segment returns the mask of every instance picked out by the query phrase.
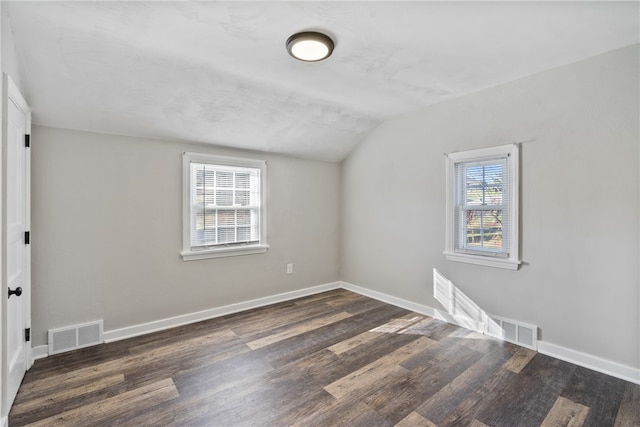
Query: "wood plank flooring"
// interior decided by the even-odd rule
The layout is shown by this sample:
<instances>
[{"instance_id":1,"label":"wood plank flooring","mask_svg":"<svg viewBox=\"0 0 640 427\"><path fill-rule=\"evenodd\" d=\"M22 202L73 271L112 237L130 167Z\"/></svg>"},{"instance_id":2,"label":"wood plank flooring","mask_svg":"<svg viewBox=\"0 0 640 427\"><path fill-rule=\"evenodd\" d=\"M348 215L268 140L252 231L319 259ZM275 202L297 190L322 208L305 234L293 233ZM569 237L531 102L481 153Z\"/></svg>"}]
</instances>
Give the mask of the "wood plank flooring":
<instances>
[{"instance_id":1,"label":"wood plank flooring","mask_svg":"<svg viewBox=\"0 0 640 427\"><path fill-rule=\"evenodd\" d=\"M566 426L623 427L640 426L640 386L567 363L344 290L337 290L118 342L83 349L38 360L26 376L9 416L10 426L261 426L473 426L477 427Z\"/></svg>"}]
</instances>

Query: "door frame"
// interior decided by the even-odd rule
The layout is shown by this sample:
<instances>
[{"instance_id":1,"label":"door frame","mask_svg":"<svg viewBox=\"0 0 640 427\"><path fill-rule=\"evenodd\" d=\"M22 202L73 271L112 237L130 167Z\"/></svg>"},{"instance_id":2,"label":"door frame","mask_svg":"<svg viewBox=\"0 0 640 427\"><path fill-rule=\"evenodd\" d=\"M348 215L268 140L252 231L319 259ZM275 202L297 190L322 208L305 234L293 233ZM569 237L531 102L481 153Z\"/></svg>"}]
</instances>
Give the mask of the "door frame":
<instances>
[{"instance_id":1,"label":"door frame","mask_svg":"<svg viewBox=\"0 0 640 427\"><path fill-rule=\"evenodd\" d=\"M25 131L26 135L31 135L31 110L16 84L7 74L3 72L2 79L2 141L0 165L0 186L1 190L0 205L0 294L0 317L1 321L0 358L1 371L0 376L0 425L6 425L10 408L6 397L8 364L7 355L7 305L8 299L4 293L7 288L7 255L5 250L7 241L6 216L7 208L6 204L7 198L7 157L8 107L11 102L26 115ZM22 299L24 299L24 324L26 328L31 328L31 244L26 244L25 249L25 278ZM25 159L25 231L31 231L31 175L30 148L26 148ZM31 341L25 344L25 366L28 370L33 365Z\"/></svg>"}]
</instances>

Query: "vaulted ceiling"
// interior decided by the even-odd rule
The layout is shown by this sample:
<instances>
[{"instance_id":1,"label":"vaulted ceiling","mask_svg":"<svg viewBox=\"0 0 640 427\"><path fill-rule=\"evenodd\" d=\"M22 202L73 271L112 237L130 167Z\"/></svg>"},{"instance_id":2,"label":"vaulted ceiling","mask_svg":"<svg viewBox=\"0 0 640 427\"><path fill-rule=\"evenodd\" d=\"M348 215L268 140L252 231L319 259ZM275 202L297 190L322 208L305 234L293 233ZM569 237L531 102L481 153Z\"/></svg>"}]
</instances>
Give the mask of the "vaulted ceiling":
<instances>
[{"instance_id":1,"label":"vaulted ceiling","mask_svg":"<svg viewBox=\"0 0 640 427\"><path fill-rule=\"evenodd\" d=\"M638 2L267 2L148 2L136 1L114 2L21 2L3 1L13 33L25 94L32 107L34 124L125 135L206 143L339 162L374 128L386 119L430 105L639 42ZM321 63L303 63L288 56L284 43L291 34L304 30L322 30L337 42L334 55Z\"/></svg>"}]
</instances>

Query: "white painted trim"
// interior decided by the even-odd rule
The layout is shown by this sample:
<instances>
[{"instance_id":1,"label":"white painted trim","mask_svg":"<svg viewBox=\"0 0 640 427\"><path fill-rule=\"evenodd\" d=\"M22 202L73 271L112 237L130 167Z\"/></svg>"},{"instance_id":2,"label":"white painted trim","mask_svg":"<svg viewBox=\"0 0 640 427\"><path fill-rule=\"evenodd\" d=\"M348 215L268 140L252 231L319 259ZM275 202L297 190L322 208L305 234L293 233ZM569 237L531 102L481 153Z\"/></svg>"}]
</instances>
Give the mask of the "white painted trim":
<instances>
[{"instance_id":1,"label":"white painted trim","mask_svg":"<svg viewBox=\"0 0 640 427\"><path fill-rule=\"evenodd\" d=\"M261 307L298 298L340 288L340 281L279 294L224 306L150 322L104 332L104 341L107 343L142 335L167 329L227 315L247 310Z\"/></svg>"},{"instance_id":2,"label":"white painted trim","mask_svg":"<svg viewBox=\"0 0 640 427\"><path fill-rule=\"evenodd\" d=\"M640 369L630 367L595 356L542 341L537 341L537 350L541 353L562 360L608 375L628 381L633 383L640 384ZM475 327L471 324L467 325L467 323L464 319L453 316L441 310L435 309L429 306L415 303L396 297L348 283L342 282L341 288L348 290L394 305L419 313L433 317L461 327L483 333L482 324Z\"/></svg>"},{"instance_id":3,"label":"white painted trim","mask_svg":"<svg viewBox=\"0 0 640 427\"><path fill-rule=\"evenodd\" d=\"M48 349L48 345L42 345L38 346L32 347L32 363L36 360L45 358L49 356Z\"/></svg>"},{"instance_id":4,"label":"white painted trim","mask_svg":"<svg viewBox=\"0 0 640 427\"><path fill-rule=\"evenodd\" d=\"M494 257L466 254L445 251L444 254L449 261L461 262L491 267L502 268L512 270L518 270L521 263L521 261L517 260Z\"/></svg>"},{"instance_id":5,"label":"white painted trim","mask_svg":"<svg viewBox=\"0 0 640 427\"><path fill-rule=\"evenodd\" d=\"M636 384L640 384L640 369L638 369L607 360L602 358L547 342L538 341L538 352L567 362L628 381Z\"/></svg>"},{"instance_id":6,"label":"white painted trim","mask_svg":"<svg viewBox=\"0 0 640 427\"><path fill-rule=\"evenodd\" d=\"M3 427L7 427L8 425L8 418L7 416L3 416L0 420L0 425Z\"/></svg>"},{"instance_id":7,"label":"white painted trim","mask_svg":"<svg viewBox=\"0 0 640 427\"><path fill-rule=\"evenodd\" d=\"M6 289L8 278L6 274L7 256L6 250L7 246L6 202L7 198L7 145L4 141L8 138L9 103L13 105L25 115L25 135L31 135L31 110L16 84L8 74L2 72L2 147L0 151L0 181L1 185L0 210L1 228L0 232L2 236L0 244L0 280L2 289ZM8 423L7 417L11 407L8 400L16 397L8 397L9 381L9 363L7 342L8 338L7 327L7 299L3 298L0 308L0 325L2 323L0 345L0 420L4 426ZM22 285L24 295L21 300L23 304L23 328L31 328L31 245L24 245L24 278ZM21 144L24 150L25 196L25 231L31 231L31 181L30 177L31 165L30 149ZM32 361L31 346L25 343L23 359L25 371L29 369Z\"/></svg>"},{"instance_id":8,"label":"white painted trim","mask_svg":"<svg viewBox=\"0 0 640 427\"><path fill-rule=\"evenodd\" d=\"M183 247L181 253L183 261L188 261L264 253L270 248L267 242L267 162L263 160L212 155L199 153L183 152L182 156L183 170ZM193 251L191 245L191 178L191 166L193 162L210 164L220 166L227 166L260 169L260 206L259 210L260 222L260 241L256 244L212 248Z\"/></svg>"},{"instance_id":9,"label":"white painted trim","mask_svg":"<svg viewBox=\"0 0 640 427\"><path fill-rule=\"evenodd\" d=\"M470 324L467 319L450 315L445 311L359 286L346 282L339 281L243 302L160 320L104 332L104 342L112 342L218 317L315 294L341 288L390 304L444 321L468 329L483 333L484 329L483 324ZM591 355L542 341L537 341L537 347L539 352L543 354L634 383L640 384L640 369L630 367ZM48 357L48 345L32 347L33 360Z\"/></svg>"},{"instance_id":10,"label":"white painted trim","mask_svg":"<svg viewBox=\"0 0 640 427\"><path fill-rule=\"evenodd\" d=\"M340 282L342 288L365 296L384 302L422 314L433 317L435 317L435 310L428 306L413 302L400 298L366 288L346 282Z\"/></svg>"},{"instance_id":11,"label":"white painted trim","mask_svg":"<svg viewBox=\"0 0 640 427\"><path fill-rule=\"evenodd\" d=\"M426 305L416 303L380 292L361 287L347 282L342 282L342 288L377 300L425 315L435 318L460 327L476 331L483 334L485 329L484 323L471 321L460 316L451 315L445 311L439 310Z\"/></svg>"},{"instance_id":12,"label":"white painted trim","mask_svg":"<svg viewBox=\"0 0 640 427\"><path fill-rule=\"evenodd\" d=\"M445 225L445 248L444 253L446 260L513 270L518 270L522 262L520 258L519 229L520 220L519 216L520 178L520 147L518 143L446 154L445 165L446 174ZM511 191L509 205L511 216L508 232L509 248L509 258L502 258L494 257L489 254L475 254L455 252L454 236L456 227L455 220L455 188L456 184L455 169L455 163L460 161L469 162L488 160L507 155L509 159L508 163L510 186Z\"/></svg>"},{"instance_id":13,"label":"white painted trim","mask_svg":"<svg viewBox=\"0 0 640 427\"><path fill-rule=\"evenodd\" d=\"M209 249L198 251L184 251L180 253L184 261L188 261L206 259L256 254L267 252L269 245L248 245L246 246L242 246L223 248Z\"/></svg>"}]
</instances>

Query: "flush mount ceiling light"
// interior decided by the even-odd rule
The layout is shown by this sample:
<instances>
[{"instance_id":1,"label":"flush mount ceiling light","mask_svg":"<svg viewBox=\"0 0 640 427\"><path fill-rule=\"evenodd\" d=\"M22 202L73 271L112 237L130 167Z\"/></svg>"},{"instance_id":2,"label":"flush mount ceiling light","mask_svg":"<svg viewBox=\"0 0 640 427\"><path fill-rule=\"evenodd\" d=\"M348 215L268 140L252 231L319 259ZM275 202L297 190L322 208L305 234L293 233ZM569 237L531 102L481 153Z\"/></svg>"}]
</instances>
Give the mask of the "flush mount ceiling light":
<instances>
[{"instance_id":1,"label":"flush mount ceiling light","mask_svg":"<svg viewBox=\"0 0 640 427\"><path fill-rule=\"evenodd\" d=\"M325 59L332 54L334 47L334 41L328 36L318 32L300 32L289 37L286 43L287 50L291 56L299 60L309 62L317 62Z\"/></svg>"}]
</instances>

